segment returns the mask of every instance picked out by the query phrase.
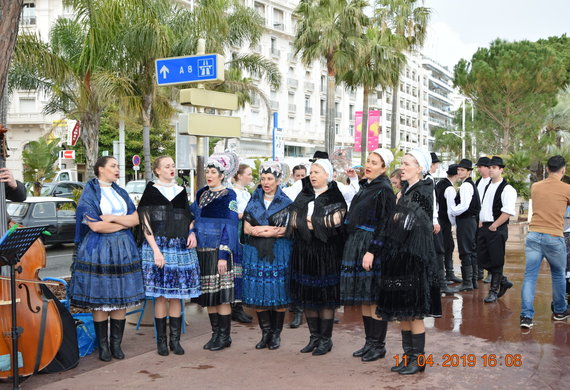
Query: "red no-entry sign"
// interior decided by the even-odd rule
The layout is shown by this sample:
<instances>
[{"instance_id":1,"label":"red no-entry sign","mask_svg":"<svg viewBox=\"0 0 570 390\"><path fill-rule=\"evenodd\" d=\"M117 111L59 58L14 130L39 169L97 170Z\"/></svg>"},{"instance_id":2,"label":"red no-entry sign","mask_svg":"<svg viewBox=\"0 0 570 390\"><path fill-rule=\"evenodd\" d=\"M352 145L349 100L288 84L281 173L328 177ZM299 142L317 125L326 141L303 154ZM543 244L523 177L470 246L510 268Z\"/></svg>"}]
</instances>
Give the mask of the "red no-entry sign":
<instances>
[{"instance_id":1,"label":"red no-entry sign","mask_svg":"<svg viewBox=\"0 0 570 390\"><path fill-rule=\"evenodd\" d=\"M75 159L75 150L64 150L60 151L60 157L63 159Z\"/></svg>"}]
</instances>

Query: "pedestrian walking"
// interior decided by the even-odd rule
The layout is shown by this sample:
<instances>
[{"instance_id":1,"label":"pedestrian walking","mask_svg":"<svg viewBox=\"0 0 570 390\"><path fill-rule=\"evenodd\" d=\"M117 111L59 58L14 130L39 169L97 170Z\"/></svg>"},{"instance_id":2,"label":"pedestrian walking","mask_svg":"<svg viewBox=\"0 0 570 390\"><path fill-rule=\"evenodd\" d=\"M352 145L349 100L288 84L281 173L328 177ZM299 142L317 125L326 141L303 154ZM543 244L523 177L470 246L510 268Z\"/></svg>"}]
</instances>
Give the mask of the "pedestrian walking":
<instances>
[{"instance_id":1,"label":"pedestrian walking","mask_svg":"<svg viewBox=\"0 0 570 390\"><path fill-rule=\"evenodd\" d=\"M475 185L477 189L480 199L484 198L483 197L484 191L487 185L491 179L489 175L489 164L490 158L486 156L481 156L478 160L476 164L478 173L479 173L480 177L475 181ZM483 266L480 264L478 264L478 269L477 280L483 280ZM491 275L489 272L484 280L484 283L491 283Z\"/></svg>"},{"instance_id":2,"label":"pedestrian walking","mask_svg":"<svg viewBox=\"0 0 570 390\"><path fill-rule=\"evenodd\" d=\"M570 186L560 181L566 172L566 161L562 156L558 155L549 158L546 165L548 177L541 181L533 184L531 188L531 197L533 209L525 246L526 264L522 290L522 308L520 316L520 327L529 329L533 326L535 289L540 266L544 257L549 262L552 281L553 320L558 321L564 320L570 316L566 299L566 284L565 277L567 256L563 233L564 217L567 208L570 204Z\"/></svg>"}]
</instances>

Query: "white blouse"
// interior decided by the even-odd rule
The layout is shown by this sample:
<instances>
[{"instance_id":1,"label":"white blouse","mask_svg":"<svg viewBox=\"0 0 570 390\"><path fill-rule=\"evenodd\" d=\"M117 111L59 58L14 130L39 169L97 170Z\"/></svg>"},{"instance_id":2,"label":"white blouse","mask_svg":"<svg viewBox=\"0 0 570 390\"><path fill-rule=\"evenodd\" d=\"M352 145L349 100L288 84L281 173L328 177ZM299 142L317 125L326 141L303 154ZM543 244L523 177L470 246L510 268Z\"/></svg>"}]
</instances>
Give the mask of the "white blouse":
<instances>
[{"instance_id":1,"label":"white blouse","mask_svg":"<svg viewBox=\"0 0 570 390\"><path fill-rule=\"evenodd\" d=\"M171 186L169 187L156 184L154 184L155 188L157 188L165 198L171 201L183 190L183 187L178 185Z\"/></svg>"},{"instance_id":2,"label":"white blouse","mask_svg":"<svg viewBox=\"0 0 570 390\"><path fill-rule=\"evenodd\" d=\"M103 215L115 215L122 216L127 214L127 205L124 199L111 187L101 187L101 195L100 208Z\"/></svg>"}]
</instances>

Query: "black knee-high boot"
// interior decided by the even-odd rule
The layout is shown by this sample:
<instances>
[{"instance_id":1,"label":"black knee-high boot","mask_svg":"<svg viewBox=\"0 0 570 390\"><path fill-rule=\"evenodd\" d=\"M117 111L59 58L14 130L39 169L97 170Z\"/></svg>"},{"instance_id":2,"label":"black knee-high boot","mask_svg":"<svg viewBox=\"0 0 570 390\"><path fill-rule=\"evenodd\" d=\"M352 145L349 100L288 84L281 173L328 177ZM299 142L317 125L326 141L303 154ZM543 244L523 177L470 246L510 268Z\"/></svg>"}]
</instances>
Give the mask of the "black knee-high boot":
<instances>
[{"instance_id":1,"label":"black knee-high boot","mask_svg":"<svg viewBox=\"0 0 570 390\"><path fill-rule=\"evenodd\" d=\"M185 352L180 344L180 340L182 327L182 317L172 317L172 315L169 319L170 337L169 344L170 350L174 352L174 354L179 355L183 355Z\"/></svg>"},{"instance_id":2,"label":"black knee-high boot","mask_svg":"<svg viewBox=\"0 0 570 390\"><path fill-rule=\"evenodd\" d=\"M220 332L219 336L210 349L212 351L216 351L224 349L231 346L232 340L230 335L231 331L231 314L226 315L219 315L219 326Z\"/></svg>"},{"instance_id":3,"label":"black knee-high boot","mask_svg":"<svg viewBox=\"0 0 570 390\"><path fill-rule=\"evenodd\" d=\"M156 336L157 351L159 355L164 356L168 356L169 354L167 343L166 321L166 317L161 318L155 318L154 320L155 324Z\"/></svg>"},{"instance_id":4,"label":"black knee-high boot","mask_svg":"<svg viewBox=\"0 0 570 390\"><path fill-rule=\"evenodd\" d=\"M333 345L332 338L332 334L334 323L334 319L326 319L320 318L320 337L318 345L316 349L311 353L315 356L323 355L331 351Z\"/></svg>"},{"instance_id":5,"label":"black knee-high boot","mask_svg":"<svg viewBox=\"0 0 570 390\"><path fill-rule=\"evenodd\" d=\"M310 333L310 337L309 342L304 348L299 351L302 353L306 353L313 352L317 348L320 338L320 317L306 317L307 322Z\"/></svg>"},{"instance_id":6,"label":"black knee-high boot","mask_svg":"<svg viewBox=\"0 0 570 390\"><path fill-rule=\"evenodd\" d=\"M377 320L371 317L371 337L370 335L371 342L371 346L368 352L363 355L361 360L366 362L373 361L380 359L385 357L386 353L385 344L386 335L387 331L387 321Z\"/></svg>"},{"instance_id":7,"label":"black knee-high boot","mask_svg":"<svg viewBox=\"0 0 570 390\"><path fill-rule=\"evenodd\" d=\"M411 350L412 352L412 335L411 331L407 330L401 330L403 353L401 357L398 365L391 367L391 371L396 372L401 371L408 363L409 365ZM407 358L404 360L404 356Z\"/></svg>"},{"instance_id":8,"label":"black knee-high boot","mask_svg":"<svg viewBox=\"0 0 570 390\"><path fill-rule=\"evenodd\" d=\"M209 317L211 325L212 330L212 334L211 338L203 347L203 349L210 349L216 342L220 334L219 321L219 317L218 313L209 313Z\"/></svg>"},{"instance_id":9,"label":"black knee-high boot","mask_svg":"<svg viewBox=\"0 0 570 390\"><path fill-rule=\"evenodd\" d=\"M278 349L280 346L281 339L280 337L283 327L285 315L285 311L271 311L271 337L268 344L268 349L273 350Z\"/></svg>"},{"instance_id":10,"label":"black knee-high boot","mask_svg":"<svg viewBox=\"0 0 570 390\"><path fill-rule=\"evenodd\" d=\"M122 339L123 337L126 320L117 320L111 318L110 323L110 351L113 357L120 360L125 358L125 356L121 348Z\"/></svg>"},{"instance_id":11,"label":"black knee-high boot","mask_svg":"<svg viewBox=\"0 0 570 390\"><path fill-rule=\"evenodd\" d=\"M109 331L108 320L103 321L94 321L94 328L98 342L99 352L99 359L103 361L107 362L111 360L111 354L109 348L109 339L108 335Z\"/></svg>"},{"instance_id":12,"label":"black knee-high boot","mask_svg":"<svg viewBox=\"0 0 570 390\"><path fill-rule=\"evenodd\" d=\"M353 353L353 357L362 357L370 349L371 345L370 334L371 336L370 326L372 319L372 317L368 316L362 316L363 320L365 335L365 343L363 347Z\"/></svg>"},{"instance_id":13,"label":"black knee-high boot","mask_svg":"<svg viewBox=\"0 0 570 390\"><path fill-rule=\"evenodd\" d=\"M411 353L410 358L407 365L399 371L399 374L404 375L412 375L425 370L425 359L420 358L421 355L425 356L425 332L420 334L412 334L412 349Z\"/></svg>"},{"instance_id":14,"label":"black knee-high boot","mask_svg":"<svg viewBox=\"0 0 570 390\"><path fill-rule=\"evenodd\" d=\"M270 311L266 310L265 311L257 312L258 321L260 328L262 332L262 337L260 341L256 344L255 349L261 349L266 348L271 337L271 324Z\"/></svg>"}]
</instances>

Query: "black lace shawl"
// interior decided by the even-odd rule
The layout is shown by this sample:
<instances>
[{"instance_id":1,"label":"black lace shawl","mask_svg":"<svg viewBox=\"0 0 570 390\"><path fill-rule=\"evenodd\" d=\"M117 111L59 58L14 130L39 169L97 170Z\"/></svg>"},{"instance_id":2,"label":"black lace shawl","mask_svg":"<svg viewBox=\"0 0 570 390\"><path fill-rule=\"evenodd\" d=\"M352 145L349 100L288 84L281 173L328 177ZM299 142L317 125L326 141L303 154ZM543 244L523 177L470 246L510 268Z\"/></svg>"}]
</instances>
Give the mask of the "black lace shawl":
<instances>
[{"instance_id":1,"label":"black lace shawl","mask_svg":"<svg viewBox=\"0 0 570 390\"><path fill-rule=\"evenodd\" d=\"M345 224L349 234L358 228L375 231L378 235L383 230L394 208L396 197L394 193L390 182L387 176L381 175L369 183L366 179L360 181L360 189L353 199L345 220Z\"/></svg>"},{"instance_id":2,"label":"black lace shawl","mask_svg":"<svg viewBox=\"0 0 570 390\"><path fill-rule=\"evenodd\" d=\"M437 271L436 257L433 245L433 180L425 179L414 184L411 188L406 184L402 189L402 194L384 231L380 236L382 257L394 257L396 253L413 256L422 260L426 265L428 280L430 284L436 283L438 278Z\"/></svg>"},{"instance_id":3,"label":"black lace shawl","mask_svg":"<svg viewBox=\"0 0 570 390\"><path fill-rule=\"evenodd\" d=\"M187 237L189 232L189 226L192 220L188 207L187 192L185 188L170 201L155 187L153 182L149 182L146 187L137 209L139 216L140 222L137 233L137 241L141 244L144 239L144 233L167 238L176 238Z\"/></svg>"},{"instance_id":4,"label":"black lace shawl","mask_svg":"<svg viewBox=\"0 0 570 390\"><path fill-rule=\"evenodd\" d=\"M310 182L305 182L303 189L296 198L294 202L290 207L290 216L287 233L288 237L292 238L297 235L306 242L312 241L312 235L307 223L308 204L314 200L314 209L311 219L314 236L321 241L327 243L331 237L343 236L343 228L342 224L347 210L347 206L344 198L338 187L336 182L333 181L328 184L328 189L317 197Z\"/></svg>"}]
</instances>

